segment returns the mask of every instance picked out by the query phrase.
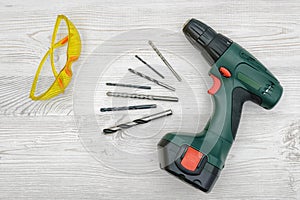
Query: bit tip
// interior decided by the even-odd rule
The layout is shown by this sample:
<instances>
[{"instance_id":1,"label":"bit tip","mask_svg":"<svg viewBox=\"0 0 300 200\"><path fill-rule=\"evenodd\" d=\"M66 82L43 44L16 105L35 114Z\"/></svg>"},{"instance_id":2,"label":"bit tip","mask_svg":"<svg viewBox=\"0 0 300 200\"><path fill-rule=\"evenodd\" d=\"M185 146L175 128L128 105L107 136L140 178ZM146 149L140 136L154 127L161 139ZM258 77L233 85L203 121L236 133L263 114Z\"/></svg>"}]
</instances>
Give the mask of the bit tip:
<instances>
[{"instance_id":1,"label":"bit tip","mask_svg":"<svg viewBox=\"0 0 300 200\"><path fill-rule=\"evenodd\" d=\"M111 134L117 132L117 130L107 129L103 129L103 133L106 134Z\"/></svg>"}]
</instances>

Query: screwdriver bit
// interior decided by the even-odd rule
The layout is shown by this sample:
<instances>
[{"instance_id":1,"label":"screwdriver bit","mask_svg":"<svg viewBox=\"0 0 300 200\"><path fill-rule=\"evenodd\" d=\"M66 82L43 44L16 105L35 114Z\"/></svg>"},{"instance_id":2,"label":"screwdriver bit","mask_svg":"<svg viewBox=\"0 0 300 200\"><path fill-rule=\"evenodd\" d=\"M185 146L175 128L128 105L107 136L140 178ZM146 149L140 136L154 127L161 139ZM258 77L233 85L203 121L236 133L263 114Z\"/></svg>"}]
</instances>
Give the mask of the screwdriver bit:
<instances>
[{"instance_id":1,"label":"screwdriver bit","mask_svg":"<svg viewBox=\"0 0 300 200\"><path fill-rule=\"evenodd\" d=\"M160 73L156 70L150 65L145 61L137 55L135 55L135 57L147 66L158 75L162 78L164 79L165 77Z\"/></svg>"},{"instance_id":2,"label":"screwdriver bit","mask_svg":"<svg viewBox=\"0 0 300 200\"><path fill-rule=\"evenodd\" d=\"M178 98L176 97L166 96L150 95L141 94L133 93L129 93L113 92L107 92L106 95L109 96L117 97L132 98L142 99L155 100L165 101L178 102Z\"/></svg>"},{"instance_id":3,"label":"screwdriver bit","mask_svg":"<svg viewBox=\"0 0 300 200\"><path fill-rule=\"evenodd\" d=\"M103 133L106 134L111 134L123 129L127 129L134 126L141 124L144 124L156 119L158 119L167 116L172 115L172 110L170 109L168 110L151 115L140 118L126 123L120 124L116 126L104 129L103 128Z\"/></svg>"},{"instance_id":4,"label":"screwdriver bit","mask_svg":"<svg viewBox=\"0 0 300 200\"><path fill-rule=\"evenodd\" d=\"M142 73L137 71L130 68L128 70L132 73L137 75L148 80L153 82L156 83L156 84L161 86L172 91L175 91L175 88L159 81L148 76Z\"/></svg>"},{"instance_id":5,"label":"screwdriver bit","mask_svg":"<svg viewBox=\"0 0 300 200\"><path fill-rule=\"evenodd\" d=\"M145 105L139 105L129 106L117 107L101 108L100 110L101 112L116 111L131 110L146 109L155 108L158 106L155 104L147 104Z\"/></svg>"},{"instance_id":6,"label":"screwdriver bit","mask_svg":"<svg viewBox=\"0 0 300 200\"><path fill-rule=\"evenodd\" d=\"M151 89L151 87L149 86L136 85L128 84L114 83L106 83L107 86L114 86L127 87L131 88L146 89Z\"/></svg>"},{"instance_id":7,"label":"screwdriver bit","mask_svg":"<svg viewBox=\"0 0 300 200\"><path fill-rule=\"evenodd\" d=\"M182 81L181 77L180 77L169 63L157 48L152 41L148 41L149 44L156 53L161 59L173 74L177 79L178 81Z\"/></svg>"}]
</instances>

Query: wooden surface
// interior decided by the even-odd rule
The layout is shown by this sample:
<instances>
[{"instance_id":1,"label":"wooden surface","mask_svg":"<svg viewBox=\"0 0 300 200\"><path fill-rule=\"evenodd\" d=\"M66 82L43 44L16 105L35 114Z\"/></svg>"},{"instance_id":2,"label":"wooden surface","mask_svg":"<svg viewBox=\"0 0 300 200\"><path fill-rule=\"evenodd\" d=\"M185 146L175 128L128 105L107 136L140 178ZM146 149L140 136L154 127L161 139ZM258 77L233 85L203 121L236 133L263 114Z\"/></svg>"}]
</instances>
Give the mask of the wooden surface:
<instances>
[{"instance_id":1,"label":"wooden surface","mask_svg":"<svg viewBox=\"0 0 300 200\"><path fill-rule=\"evenodd\" d=\"M299 84L300 76L299 64L300 60L300 3L296 0L282 1L260 0L244 1L202 1L190 0L162 1L158 0L146 1L127 0L123 1L29 1L0 1L0 68L0 199L300 199L300 88ZM96 149L103 150L102 155L92 151L76 118L85 117L74 114L73 102L77 100L73 91L76 80L70 86L64 94L50 101L34 102L28 98L33 77L40 60L49 47L53 25L58 14L66 14L78 28L82 38L83 45L81 58L74 66L75 76L80 73L80 66L87 62L87 57L105 41L112 37L130 30L144 28L160 28L179 33L184 21L192 17L202 20L248 49L274 73L281 82L284 89L284 94L280 102L273 110L267 111L248 102L245 106L236 141L232 148L225 167L213 191L207 195L190 187L159 169L155 152L156 144L164 133L171 130L160 130L160 134L139 139L131 135L113 136L105 139L105 145ZM211 107L209 99L206 95L207 86L201 87L196 84L190 85L199 90L202 103L200 130L208 118ZM190 55L194 56L190 63L195 64L202 57L190 46L190 52L176 52L184 57ZM162 49L167 50L182 44L175 41ZM50 82L50 72L45 72L44 83ZM207 80L205 72L207 67L201 80ZM99 140L103 139L99 132Z\"/></svg>"}]
</instances>

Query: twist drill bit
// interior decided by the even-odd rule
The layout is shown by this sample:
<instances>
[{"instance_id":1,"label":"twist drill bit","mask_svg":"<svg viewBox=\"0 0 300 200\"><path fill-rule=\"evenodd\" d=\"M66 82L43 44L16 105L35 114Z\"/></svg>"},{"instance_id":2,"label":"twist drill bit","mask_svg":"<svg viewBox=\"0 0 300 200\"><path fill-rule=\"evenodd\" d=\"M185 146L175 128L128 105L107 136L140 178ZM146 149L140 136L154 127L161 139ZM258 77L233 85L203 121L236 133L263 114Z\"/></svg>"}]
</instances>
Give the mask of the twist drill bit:
<instances>
[{"instance_id":1,"label":"twist drill bit","mask_svg":"<svg viewBox=\"0 0 300 200\"><path fill-rule=\"evenodd\" d=\"M158 106L155 104L147 104L145 105L139 105L129 106L117 107L101 108L100 110L101 112L114 111L132 110L145 109L155 108Z\"/></svg>"},{"instance_id":2,"label":"twist drill bit","mask_svg":"<svg viewBox=\"0 0 300 200\"><path fill-rule=\"evenodd\" d=\"M107 92L106 95L109 96L117 97L132 98L142 99L155 100L165 101L178 102L178 98L177 97L165 96L149 95L142 94L130 93L111 92Z\"/></svg>"},{"instance_id":3,"label":"twist drill bit","mask_svg":"<svg viewBox=\"0 0 300 200\"><path fill-rule=\"evenodd\" d=\"M149 44L156 53L161 59L173 74L177 79L178 81L182 81L181 77L180 77L169 63L157 48L152 41L148 41Z\"/></svg>"},{"instance_id":4,"label":"twist drill bit","mask_svg":"<svg viewBox=\"0 0 300 200\"><path fill-rule=\"evenodd\" d=\"M128 84L114 83L106 83L107 86L114 86L127 87L131 88L146 89L151 89L151 87L149 86L136 85Z\"/></svg>"},{"instance_id":5,"label":"twist drill bit","mask_svg":"<svg viewBox=\"0 0 300 200\"><path fill-rule=\"evenodd\" d=\"M172 110L171 109L151 115L143 117L144 118L137 119L130 122L124 123L125 124L120 124L116 126L104 129L103 130L104 134L109 134L114 133L118 131L123 129L127 129L134 126L141 124L144 124L156 119L158 119L167 116L172 115Z\"/></svg>"},{"instance_id":6,"label":"twist drill bit","mask_svg":"<svg viewBox=\"0 0 300 200\"><path fill-rule=\"evenodd\" d=\"M172 91L175 91L175 88L159 81L148 76L142 73L136 71L130 68L128 70L132 73L144 78L157 84L158 85L159 85L168 89Z\"/></svg>"},{"instance_id":7,"label":"twist drill bit","mask_svg":"<svg viewBox=\"0 0 300 200\"><path fill-rule=\"evenodd\" d=\"M147 66L158 75L162 78L164 79L165 77L156 70L150 65L145 61L137 55L135 55L135 57Z\"/></svg>"}]
</instances>

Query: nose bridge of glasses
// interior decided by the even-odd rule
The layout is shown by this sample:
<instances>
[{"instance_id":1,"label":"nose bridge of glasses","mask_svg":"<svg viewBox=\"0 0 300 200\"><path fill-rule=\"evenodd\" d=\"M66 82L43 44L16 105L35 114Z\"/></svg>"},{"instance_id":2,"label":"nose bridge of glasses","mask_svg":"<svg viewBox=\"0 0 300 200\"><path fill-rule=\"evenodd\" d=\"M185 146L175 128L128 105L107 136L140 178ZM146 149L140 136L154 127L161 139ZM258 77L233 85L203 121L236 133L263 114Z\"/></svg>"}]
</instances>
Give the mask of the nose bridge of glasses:
<instances>
[{"instance_id":1,"label":"nose bridge of glasses","mask_svg":"<svg viewBox=\"0 0 300 200\"><path fill-rule=\"evenodd\" d=\"M64 71L63 69L59 74L55 82L57 82L57 83L60 88L61 92L65 91L64 90L69 84L71 80L72 74L68 74L68 73L72 73L71 71L65 70L67 69L66 67Z\"/></svg>"}]
</instances>

